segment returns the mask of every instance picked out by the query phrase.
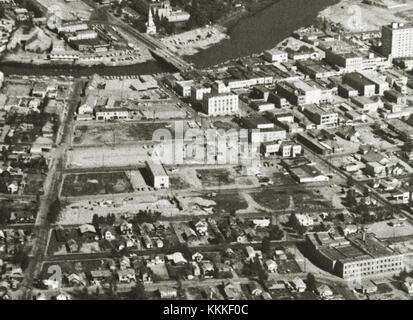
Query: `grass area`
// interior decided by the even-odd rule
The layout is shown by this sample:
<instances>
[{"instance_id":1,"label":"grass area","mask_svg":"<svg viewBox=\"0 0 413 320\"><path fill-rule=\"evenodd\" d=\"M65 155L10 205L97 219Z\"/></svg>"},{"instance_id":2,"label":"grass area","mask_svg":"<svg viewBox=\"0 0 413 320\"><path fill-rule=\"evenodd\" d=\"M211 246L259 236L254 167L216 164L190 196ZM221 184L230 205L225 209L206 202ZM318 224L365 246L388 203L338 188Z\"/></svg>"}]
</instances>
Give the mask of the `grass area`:
<instances>
[{"instance_id":1,"label":"grass area","mask_svg":"<svg viewBox=\"0 0 413 320\"><path fill-rule=\"evenodd\" d=\"M249 206L248 205L246 201L241 195L237 194L228 194L230 195L222 194L217 194L216 196L211 198L212 200L216 202L216 204L215 209L217 213L230 213L239 210L245 209Z\"/></svg>"},{"instance_id":2,"label":"grass area","mask_svg":"<svg viewBox=\"0 0 413 320\"><path fill-rule=\"evenodd\" d=\"M196 171L198 178L202 181L202 185L205 187L211 187L216 186L227 185L235 183L235 181L232 176L231 178L230 172L226 169L197 169Z\"/></svg>"},{"instance_id":3,"label":"grass area","mask_svg":"<svg viewBox=\"0 0 413 320\"><path fill-rule=\"evenodd\" d=\"M28 174L27 178L26 179L26 184L24 188L24 194L31 195L43 194L44 192L43 188L44 178L45 177L40 174Z\"/></svg>"},{"instance_id":4,"label":"grass area","mask_svg":"<svg viewBox=\"0 0 413 320\"><path fill-rule=\"evenodd\" d=\"M317 210L330 209L333 207L332 204L320 195L317 195L312 192L306 191L304 191L304 192L292 194L295 208L298 209L304 210L305 209Z\"/></svg>"},{"instance_id":5,"label":"grass area","mask_svg":"<svg viewBox=\"0 0 413 320\"><path fill-rule=\"evenodd\" d=\"M176 190L188 189L192 186L181 177L177 176L170 176L170 185L171 189Z\"/></svg>"},{"instance_id":6,"label":"grass area","mask_svg":"<svg viewBox=\"0 0 413 320\"><path fill-rule=\"evenodd\" d=\"M269 208L269 209L280 210L288 208L290 204L290 195L287 193L275 193L273 190L269 189L265 189L258 192L251 193L252 198L260 205Z\"/></svg>"},{"instance_id":7,"label":"grass area","mask_svg":"<svg viewBox=\"0 0 413 320\"><path fill-rule=\"evenodd\" d=\"M127 130L126 131L126 132L129 136L137 139L146 141L147 140L152 140L153 135L156 130L160 129L164 129L167 127L168 123L138 123L140 124L135 124L129 125ZM171 136L175 135L174 134L174 131L173 126L169 128L166 129L171 132Z\"/></svg>"},{"instance_id":8,"label":"grass area","mask_svg":"<svg viewBox=\"0 0 413 320\"><path fill-rule=\"evenodd\" d=\"M105 173L76 174L68 175L64 178L62 190L62 196L79 196L90 195L107 194L126 193L133 192L133 188L129 180L124 172L109 172Z\"/></svg>"},{"instance_id":9,"label":"grass area","mask_svg":"<svg viewBox=\"0 0 413 320\"><path fill-rule=\"evenodd\" d=\"M281 172L277 172L272 175L272 179L275 185L293 185L298 183L289 175L290 174L286 175Z\"/></svg>"}]
</instances>

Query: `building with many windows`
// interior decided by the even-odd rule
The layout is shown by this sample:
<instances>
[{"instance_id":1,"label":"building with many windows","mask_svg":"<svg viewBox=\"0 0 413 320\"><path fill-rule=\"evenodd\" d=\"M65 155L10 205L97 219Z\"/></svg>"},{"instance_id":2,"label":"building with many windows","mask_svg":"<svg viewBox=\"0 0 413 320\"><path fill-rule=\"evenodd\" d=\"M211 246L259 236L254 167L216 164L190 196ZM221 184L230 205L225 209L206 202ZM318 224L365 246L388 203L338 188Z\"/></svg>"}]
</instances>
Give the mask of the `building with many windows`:
<instances>
[{"instance_id":1,"label":"building with many windows","mask_svg":"<svg viewBox=\"0 0 413 320\"><path fill-rule=\"evenodd\" d=\"M391 56L393 58L413 57L413 25L400 23L394 23L382 27L382 53L387 56Z\"/></svg>"},{"instance_id":2,"label":"building with many windows","mask_svg":"<svg viewBox=\"0 0 413 320\"><path fill-rule=\"evenodd\" d=\"M230 115L238 113L239 109L239 100L238 95L231 93L227 93L217 94L214 93L210 94L205 94L203 98L202 108L204 112L208 115L215 116L219 116Z\"/></svg>"},{"instance_id":3,"label":"building with many windows","mask_svg":"<svg viewBox=\"0 0 413 320\"><path fill-rule=\"evenodd\" d=\"M320 107L314 104L309 104L311 105L307 105L303 106L303 111L307 118L313 122L318 126L323 127L334 127L338 125L338 113L333 111L332 109Z\"/></svg>"},{"instance_id":4,"label":"building with many windows","mask_svg":"<svg viewBox=\"0 0 413 320\"><path fill-rule=\"evenodd\" d=\"M310 233L306 235L306 241L307 253L312 256L317 263L328 271L345 279L354 279L384 274L395 274L400 272L404 267L404 255L390 248L384 241L380 240L370 233L357 233L347 237L336 235L332 235L326 232L320 232L316 233Z\"/></svg>"}]
</instances>

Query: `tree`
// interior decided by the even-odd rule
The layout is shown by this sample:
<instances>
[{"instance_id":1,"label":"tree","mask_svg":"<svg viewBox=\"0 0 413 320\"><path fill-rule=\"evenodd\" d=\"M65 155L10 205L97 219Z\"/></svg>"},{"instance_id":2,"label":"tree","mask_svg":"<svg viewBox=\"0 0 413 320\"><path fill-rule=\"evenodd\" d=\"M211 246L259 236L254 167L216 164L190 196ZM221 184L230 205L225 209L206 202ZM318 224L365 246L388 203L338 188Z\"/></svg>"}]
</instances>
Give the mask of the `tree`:
<instances>
[{"instance_id":1,"label":"tree","mask_svg":"<svg viewBox=\"0 0 413 320\"><path fill-rule=\"evenodd\" d=\"M134 300L146 300L147 298L146 299L145 289L143 284L141 281L137 281L136 285L133 287L130 293L130 298Z\"/></svg>"},{"instance_id":2,"label":"tree","mask_svg":"<svg viewBox=\"0 0 413 320\"><path fill-rule=\"evenodd\" d=\"M94 214L92 218L92 223L95 227L96 228L98 227L100 222L99 220L99 216L96 214Z\"/></svg>"},{"instance_id":3,"label":"tree","mask_svg":"<svg viewBox=\"0 0 413 320\"><path fill-rule=\"evenodd\" d=\"M16 252L12 258L12 261L13 263L19 265L24 271L28 266L29 262L29 258L27 253L22 250L24 249L20 248L16 251Z\"/></svg>"},{"instance_id":4,"label":"tree","mask_svg":"<svg viewBox=\"0 0 413 320\"><path fill-rule=\"evenodd\" d=\"M108 218L106 219L108 224L111 225L113 225L114 224L116 220L116 216L114 214L110 214L106 217Z\"/></svg>"},{"instance_id":5,"label":"tree","mask_svg":"<svg viewBox=\"0 0 413 320\"><path fill-rule=\"evenodd\" d=\"M264 239L263 237L262 246L262 252L269 254L271 250L271 242L269 237L265 237Z\"/></svg>"},{"instance_id":6,"label":"tree","mask_svg":"<svg viewBox=\"0 0 413 320\"><path fill-rule=\"evenodd\" d=\"M284 237L284 233L278 225L273 225L270 230L269 237L271 240L280 240Z\"/></svg>"},{"instance_id":7,"label":"tree","mask_svg":"<svg viewBox=\"0 0 413 320\"><path fill-rule=\"evenodd\" d=\"M310 273L307 274L307 279L306 281L307 287L309 291L315 291L316 289L316 280L314 274Z\"/></svg>"},{"instance_id":8,"label":"tree","mask_svg":"<svg viewBox=\"0 0 413 320\"><path fill-rule=\"evenodd\" d=\"M353 207L357 205L356 197L355 194L355 190L352 188L351 188L347 191L346 198L346 202L348 206Z\"/></svg>"},{"instance_id":9,"label":"tree","mask_svg":"<svg viewBox=\"0 0 413 320\"><path fill-rule=\"evenodd\" d=\"M52 203L50 206L49 211L47 217L47 221L50 223L54 223L56 222L61 210L61 206L60 201L57 197Z\"/></svg>"},{"instance_id":10,"label":"tree","mask_svg":"<svg viewBox=\"0 0 413 320\"><path fill-rule=\"evenodd\" d=\"M5 9L4 4L1 4L0 7L0 18L4 18L5 16Z\"/></svg>"},{"instance_id":11,"label":"tree","mask_svg":"<svg viewBox=\"0 0 413 320\"><path fill-rule=\"evenodd\" d=\"M351 188L355 185L354 180L352 177L349 177L347 181L347 187L350 188Z\"/></svg>"},{"instance_id":12,"label":"tree","mask_svg":"<svg viewBox=\"0 0 413 320\"><path fill-rule=\"evenodd\" d=\"M11 214L8 208L6 207L0 207L0 225L4 225L9 221Z\"/></svg>"}]
</instances>

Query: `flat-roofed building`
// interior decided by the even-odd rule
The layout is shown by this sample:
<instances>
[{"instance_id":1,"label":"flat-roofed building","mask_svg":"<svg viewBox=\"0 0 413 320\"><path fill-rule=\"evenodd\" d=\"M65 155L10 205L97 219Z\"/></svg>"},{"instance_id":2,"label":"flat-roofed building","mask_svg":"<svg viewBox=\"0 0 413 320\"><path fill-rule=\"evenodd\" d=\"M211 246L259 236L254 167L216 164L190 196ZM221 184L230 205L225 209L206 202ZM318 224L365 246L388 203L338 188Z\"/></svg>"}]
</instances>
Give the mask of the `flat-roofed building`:
<instances>
[{"instance_id":1,"label":"flat-roofed building","mask_svg":"<svg viewBox=\"0 0 413 320\"><path fill-rule=\"evenodd\" d=\"M318 126L325 127L334 127L338 125L338 113L328 108L323 108L318 106L314 104L309 104L311 105L307 105L303 106L304 111L303 111L306 116L313 122Z\"/></svg>"},{"instance_id":2,"label":"flat-roofed building","mask_svg":"<svg viewBox=\"0 0 413 320\"><path fill-rule=\"evenodd\" d=\"M398 274L404 267L404 255L394 250L384 242L375 237L375 235L370 233L357 233L353 235L345 237L336 235L332 235L326 232L320 232L316 233L310 233L306 235L306 243L307 253L313 257L319 265L328 271L345 279L350 279L368 277L389 274Z\"/></svg>"},{"instance_id":3,"label":"flat-roofed building","mask_svg":"<svg viewBox=\"0 0 413 320\"><path fill-rule=\"evenodd\" d=\"M191 89L193 85L194 81L192 80L185 80L183 81L176 81L175 86L175 90L183 97L190 97L191 95Z\"/></svg>"},{"instance_id":4,"label":"flat-roofed building","mask_svg":"<svg viewBox=\"0 0 413 320\"><path fill-rule=\"evenodd\" d=\"M160 162L148 161L146 163L147 167L148 177L153 188L160 189L169 188L169 177L166 171Z\"/></svg>"},{"instance_id":5,"label":"flat-roofed building","mask_svg":"<svg viewBox=\"0 0 413 320\"><path fill-rule=\"evenodd\" d=\"M387 56L394 58L413 57L413 25L409 24L399 23L394 22L389 25L382 26L382 53Z\"/></svg>"},{"instance_id":6,"label":"flat-roofed building","mask_svg":"<svg viewBox=\"0 0 413 320\"><path fill-rule=\"evenodd\" d=\"M270 62L274 62L278 63L287 62L288 60L288 53L284 51L279 50L274 48L275 49L266 50L264 53L264 59Z\"/></svg>"},{"instance_id":7,"label":"flat-roofed building","mask_svg":"<svg viewBox=\"0 0 413 320\"><path fill-rule=\"evenodd\" d=\"M302 80L296 80L298 81L286 82L281 82L277 83L276 88L278 94L284 97L293 104L298 105L310 104L315 103L319 103L323 101L323 89L313 81L306 82Z\"/></svg>"},{"instance_id":8,"label":"flat-roofed building","mask_svg":"<svg viewBox=\"0 0 413 320\"><path fill-rule=\"evenodd\" d=\"M376 87L374 83L365 77L360 73L356 72L352 72L345 75L344 75L343 79L343 83L348 85L358 90L359 94L360 95L369 97L375 95L376 89Z\"/></svg>"},{"instance_id":9,"label":"flat-roofed building","mask_svg":"<svg viewBox=\"0 0 413 320\"><path fill-rule=\"evenodd\" d=\"M239 109L239 99L237 94L231 93L225 93L219 94L213 93L204 95L202 104L203 112L208 115L215 116L219 116L232 115L238 113Z\"/></svg>"},{"instance_id":10,"label":"flat-roofed building","mask_svg":"<svg viewBox=\"0 0 413 320\"><path fill-rule=\"evenodd\" d=\"M389 128L397 133L401 136L403 140L407 141L408 140L413 140L413 127L407 123L399 119L390 119L392 120L388 120L388 124Z\"/></svg>"}]
</instances>

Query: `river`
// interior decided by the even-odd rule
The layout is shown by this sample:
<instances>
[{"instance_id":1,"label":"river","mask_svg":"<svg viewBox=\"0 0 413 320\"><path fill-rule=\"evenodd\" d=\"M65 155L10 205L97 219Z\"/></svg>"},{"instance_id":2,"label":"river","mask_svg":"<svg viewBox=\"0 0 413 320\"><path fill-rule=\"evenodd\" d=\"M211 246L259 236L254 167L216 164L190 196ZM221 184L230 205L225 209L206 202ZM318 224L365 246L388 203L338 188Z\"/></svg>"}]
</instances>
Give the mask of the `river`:
<instances>
[{"instance_id":1,"label":"river","mask_svg":"<svg viewBox=\"0 0 413 320\"><path fill-rule=\"evenodd\" d=\"M259 12L241 19L229 29L230 38L221 42L186 59L195 63L199 67L205 67L221 63L227 60L260 52L273 47L287 37L294 31L301 27L309 25L314 21L319 11L338 2L338 0L274 0L274 4ZM0 70L7 75L11 74L48 76L57 75L70 75L76 77L89 76L95 73L103 75L132 75L151 74L175 71L172 67L163 62L155 61L151 61L131 66L117 67L107 67L103 66L87 67L43 66L35 66L15 64L0 64Z\"/></svg>"},{"instance_id":2,"label":"river","mask_svg":"<svg viewBox=\"0 0 413 320\"><path fill-rule=\"evenodd\" d=\"M228 30L230 38L196 54L186 58L190 61L194 62L197 66L202 67L214 65L230 59L262 52L273 47L301 27L309 25L314 22L318 13L327 7L332 5L338 3L338 0L278 0L274 4L255 14L242 19Z\"/></svg>"}]
</instances>

